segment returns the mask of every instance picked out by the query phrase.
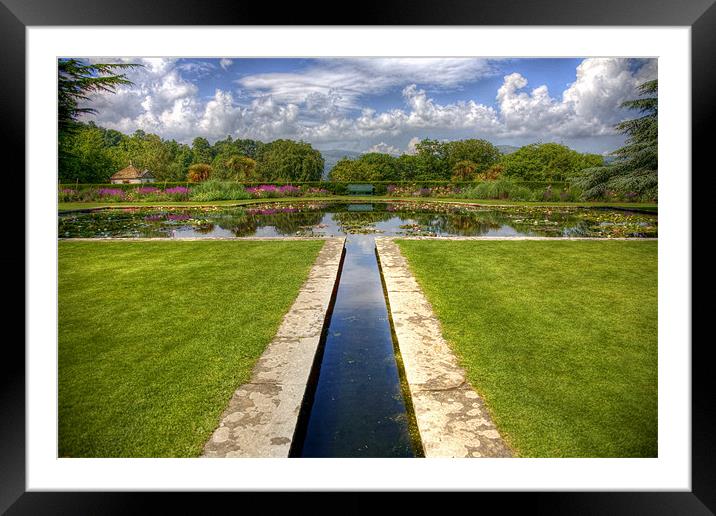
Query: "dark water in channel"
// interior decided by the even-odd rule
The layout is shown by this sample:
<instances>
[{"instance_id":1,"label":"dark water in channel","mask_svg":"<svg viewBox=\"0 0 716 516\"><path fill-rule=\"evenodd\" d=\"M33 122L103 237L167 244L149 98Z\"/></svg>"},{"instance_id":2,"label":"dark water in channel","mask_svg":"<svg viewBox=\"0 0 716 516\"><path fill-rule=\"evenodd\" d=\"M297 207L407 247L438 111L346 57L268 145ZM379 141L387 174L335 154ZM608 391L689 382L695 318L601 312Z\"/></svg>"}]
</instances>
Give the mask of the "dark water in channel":
<instances>
[{"instance_id":1,"label":"dark water in channel","mask_svg":"<svg viewBox=\"0 0 716 516\"><path fill-rule=\"evenodd\" d=\"M333 203L304 201L292 203L271 203L238 207L180 208L122 208L83 213L60 214L58 225L59 238L86 237L121 237L200 238L224 237L339 236L350 234L375 234L387 236L490 236L657 237L657 215L650 214L590 208L518 206L509 207L450 205L420 202Z\"/></svg>"},{"instance_id":2,"label":"dark water in channel","mask_svg":"<svg viewBox=\"0 0 716 516\"><path fill-rule=\"evenodd\" d=\"M313 402L304 420L299 422L304 438L295 453L299 457L411 457L415 455L408 430L408 418L395 357L388 314L375 252L374 237L369 235L349 235L346 240L346 251L339 285L325 343L320 371L315 387Z\"/></svg>"}]
</instances>

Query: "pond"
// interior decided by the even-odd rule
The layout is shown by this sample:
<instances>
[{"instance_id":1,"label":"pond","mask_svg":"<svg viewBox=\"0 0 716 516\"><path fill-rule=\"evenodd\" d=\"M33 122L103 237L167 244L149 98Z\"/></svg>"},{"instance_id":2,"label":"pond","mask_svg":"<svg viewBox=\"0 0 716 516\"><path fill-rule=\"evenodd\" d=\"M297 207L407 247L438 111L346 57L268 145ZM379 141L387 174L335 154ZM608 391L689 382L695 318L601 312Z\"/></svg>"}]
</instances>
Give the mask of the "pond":
<instances>
[{"instance_id":1,"label":"pond","mask_svg":"<svg viewBox=\"0 0 716 516\"><path fill-rule=\"evenodd\" d=\"M273 237L292 236L341 236L351 234L371 234L387 236L516 236L630 238L657 237L657 215L623 210L570 207L511 206L507 207L430 203L426 202L322 203L304 201L292 203L266 203L235 207L145 208L121 208L59 214L58 237L63 238L151 237L158 238Z\"/></svg>"}]
</instances>

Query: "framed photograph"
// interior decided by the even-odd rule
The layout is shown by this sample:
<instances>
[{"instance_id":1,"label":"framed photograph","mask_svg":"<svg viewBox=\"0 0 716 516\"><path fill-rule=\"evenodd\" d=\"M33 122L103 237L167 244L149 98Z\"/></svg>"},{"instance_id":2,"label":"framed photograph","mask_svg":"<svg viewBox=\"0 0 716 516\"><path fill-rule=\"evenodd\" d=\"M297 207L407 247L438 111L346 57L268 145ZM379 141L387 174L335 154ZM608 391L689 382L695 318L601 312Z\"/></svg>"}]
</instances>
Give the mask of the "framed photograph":
<instances>
[{"instance_id":1,"label":"framed photograph","mask_svg":"<svg viewBox=\"0 0 716 516\"><path fill-rule=\"evenodd\" d=\"M712 514L715 508L711 396L713 384L702 348L692 345L692 162L703 155L712 103L716 10L711 1L581 5L559 0L476 6L459 0L437 11L427 3L366 5L348 25L308 19L293 7L274 13L268 7L187 1L113 4L0 0L4 71L1 88L8 149L25 147L25 349L4 363L2 509L19 514L104 507L110 512L136 509L138 502L109 491L457 491L496 495L501 505L526 502L539 513Z\"/></svg>"}]
</instances>

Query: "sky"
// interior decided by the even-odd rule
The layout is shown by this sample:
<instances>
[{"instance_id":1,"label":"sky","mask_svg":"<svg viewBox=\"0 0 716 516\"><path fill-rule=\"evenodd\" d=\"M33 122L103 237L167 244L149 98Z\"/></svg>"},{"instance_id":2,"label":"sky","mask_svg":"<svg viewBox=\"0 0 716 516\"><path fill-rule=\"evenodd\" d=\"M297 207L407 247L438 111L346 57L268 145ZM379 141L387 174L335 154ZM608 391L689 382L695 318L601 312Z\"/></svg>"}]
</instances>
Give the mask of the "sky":
<instances>
[{"instance_id":1,"label":"sky","mask_svg":"<svg viewBox=\"0 0 716 516\"><path fill-rule=\"evenodd\" d=\"M415 142L425 138L444 140L483 138L497 145L523 145L536 142L559 142L580 151L605 154L623 145L624 136L615 132L614 124L637 114L619 107L623 101L637 97L637 85L657 77L657 59L599 58L539 58L501 59L479 58L226 58L94 58L93 62L131 62L145 65L126 72L133 85L119 87L115 93L94 93L89 103L97 112L82 119L129 134L139 129L185 143L200 135L212 142L227 137L257 139L266 142L281 138L307 141L320 150L378 151L397 155L414 151Z\"/></svg>"}]
</instances>

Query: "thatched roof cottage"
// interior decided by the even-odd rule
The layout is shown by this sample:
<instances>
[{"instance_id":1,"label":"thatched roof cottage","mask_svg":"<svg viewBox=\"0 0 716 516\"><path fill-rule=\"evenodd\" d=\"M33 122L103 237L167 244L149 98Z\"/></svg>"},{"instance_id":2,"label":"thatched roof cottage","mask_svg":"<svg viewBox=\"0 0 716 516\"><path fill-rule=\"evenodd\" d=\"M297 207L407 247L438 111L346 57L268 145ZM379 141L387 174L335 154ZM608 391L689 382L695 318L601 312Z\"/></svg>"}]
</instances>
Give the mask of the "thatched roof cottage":
<instances>
[{"instance_id":1,"label":"thatched roof cottage","mask_svg":"<svg viewBox=\"0 0 716 516\"><path fill-rule=\"evenodd\" d=\"M155 177L146 169L142 171L132 166L131 161L129 166L117 172L110 177L111 184L118 184L125 183L123 184L136 183L150 183L155 181Z\"/></svg>"}]
</instances>

